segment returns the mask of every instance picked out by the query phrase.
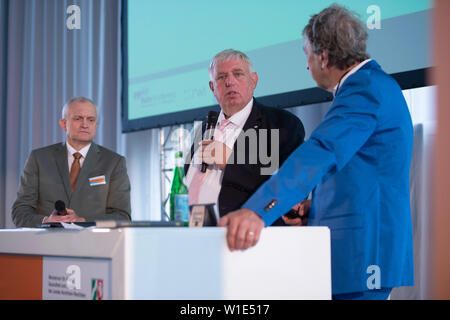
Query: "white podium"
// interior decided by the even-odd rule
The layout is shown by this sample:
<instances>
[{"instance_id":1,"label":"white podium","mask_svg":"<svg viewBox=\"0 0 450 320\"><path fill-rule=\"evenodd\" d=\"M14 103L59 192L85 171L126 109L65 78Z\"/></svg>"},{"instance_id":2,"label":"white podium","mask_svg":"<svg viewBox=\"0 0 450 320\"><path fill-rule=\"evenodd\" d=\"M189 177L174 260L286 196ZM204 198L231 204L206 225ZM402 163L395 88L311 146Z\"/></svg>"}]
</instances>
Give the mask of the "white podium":
<instances>
[{"instance_id":1,"label":"white podium","mask_svg":"<svg viewBox=\"0 0 450 320\"><path fill-rule=\"evenodd\" d=\"M80 230L52 229L22 229L0 230L0 276L0 298L65 299L197 299L213 300L220 299L331 299L330 233L327 227L271 227L263 229L258 245L247 250L230 252L227 247L224 228L209 228L155 227L151 228L134 228L106 229L92 228ZM21 278L25 284L10 283L10 277ZM35 296L27 296L34 289Z\"/></svg>"}]
</instances>

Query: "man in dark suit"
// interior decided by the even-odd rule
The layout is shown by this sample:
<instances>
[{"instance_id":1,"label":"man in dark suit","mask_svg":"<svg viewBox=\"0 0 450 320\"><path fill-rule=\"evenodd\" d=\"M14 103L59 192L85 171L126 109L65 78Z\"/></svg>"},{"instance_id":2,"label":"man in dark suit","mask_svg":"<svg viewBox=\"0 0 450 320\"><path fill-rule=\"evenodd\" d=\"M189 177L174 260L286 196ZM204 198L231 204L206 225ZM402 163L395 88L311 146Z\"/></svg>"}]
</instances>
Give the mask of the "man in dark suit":
<instances>
[{"instance_id":1,"label":"man in dark suit","mask_svg":"<svg viewBox=\"0 0 450 320\"><path fill-rule=\"evenodd\" d=\"M126 169L125 158L92 142L95 136L98 123L98 111L93 101L83 97L77 97L68 101L63 108L63 116L59 123L61 127L66 133L66 142L57 144L34 150L30 154L22 176L17 198L12 207L12 215L13 221L17 227L34 227L44 222L79 222L112 219L117 220L129 220L131 211L130 204L130 184ZM54 210L54 205L57 200L61 200L67 205L67 215L58 215Z\"/></svg>"},{"instance_id":2,"label":"man in dark suit","mask_svg":"<svg viewBox=\"0 0 450 320\"><path fill-rule=\"evenodd\" d=\"M210 66L210 87L221 108L216 127L214 141L201 141L201 149L195 142L191 149L191 157L194 161L186 163L185 168L187 185L189 190L190 204L201 203L217 203L220 216L224 216L229 212L237 209L252 195L255 190L275 172L293 150L304 141L304 128L300 120L294 115L282 109L263 106L253 98L253 92L257 84L258 78L256 72L252 72L252 66L248 57L242 52L230 49L218 53L213 59ZM202 161L209 164L205 173L200 170ZM280 217L273 225L285 225ZM201 132L205 133L206 125L204 121ZM193 140L200 141L201 137Z\"/></svg>"}]
</instances>

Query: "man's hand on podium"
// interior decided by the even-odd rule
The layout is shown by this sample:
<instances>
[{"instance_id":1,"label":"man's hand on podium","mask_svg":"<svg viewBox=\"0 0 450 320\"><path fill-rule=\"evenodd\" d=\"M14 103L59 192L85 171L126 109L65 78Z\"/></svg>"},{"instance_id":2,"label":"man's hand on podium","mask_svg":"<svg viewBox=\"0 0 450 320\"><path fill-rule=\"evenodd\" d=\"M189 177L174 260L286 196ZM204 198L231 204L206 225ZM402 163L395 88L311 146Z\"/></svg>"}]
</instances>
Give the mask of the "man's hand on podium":
<instances>
[{"instance_id":1,"label":"man's hand on podium","mask_svg":"<svg viewBox=\"0 0 450 320\"><path fill-rule=\"evenodd\" d=\"M227 226L227 241L230 251L247 249L252 246L254 246L258 243L261 231L265 225L261 217L251 210L243 208L229 213L219 220L218 225L223 227Z\"/></svg>"},{"instance_id":2,"label":"man's hand on podium","mask_svg":"<svg viewBox=\"0 0 450 320\"><path fill-rule=\"evenodd\" d=\"M42 223L53 222L64 222L68 223L73 222L84 222L87 220L86 219L77 215L74 210L66 208L67 214L65 215L58 215L55 209L50 216L44 218L42 222Z\"/></svg>"}]
</instances>

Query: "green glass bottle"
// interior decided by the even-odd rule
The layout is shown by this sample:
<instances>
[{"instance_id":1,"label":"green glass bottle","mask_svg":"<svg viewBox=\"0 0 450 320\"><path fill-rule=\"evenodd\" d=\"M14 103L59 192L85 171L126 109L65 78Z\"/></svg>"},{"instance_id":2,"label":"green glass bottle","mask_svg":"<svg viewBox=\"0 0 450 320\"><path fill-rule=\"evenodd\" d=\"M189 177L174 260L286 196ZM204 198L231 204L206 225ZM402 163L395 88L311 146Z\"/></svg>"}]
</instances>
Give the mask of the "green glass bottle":
<instances>
[{"instance_id":1,"label":"green glass bottle","mask_svg":"<svg viewBox=\"0 0 450 320\"><path fill-rule=\"evenodd\" d=\"M186 225L188 224L189 216L189 203L188 190L187 186L183 183L184 173L183 161L182 156L182 152L175 152L175 163L174 174L171 188L170 201L170 219L173 221L182 221Z\"/></svg>"}]
</instances>

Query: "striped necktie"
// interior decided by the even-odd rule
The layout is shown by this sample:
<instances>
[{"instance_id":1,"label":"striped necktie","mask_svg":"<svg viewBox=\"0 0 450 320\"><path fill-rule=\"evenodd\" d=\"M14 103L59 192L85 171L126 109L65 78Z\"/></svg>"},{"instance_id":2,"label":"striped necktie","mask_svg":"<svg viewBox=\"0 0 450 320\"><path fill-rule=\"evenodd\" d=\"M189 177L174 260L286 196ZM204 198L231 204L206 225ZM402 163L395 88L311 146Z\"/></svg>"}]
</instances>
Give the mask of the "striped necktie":
<instances>
[{"instance_id":1,"label":"striped necktie","mask_svg":"<svg viewBox=\"0 0 450 320\"><path fill-rule=\"evenodd\" d=\"M79 174L81 170L80 159L83 156L79 153L77 152L73 154L74 158L74 160L71 167L70 174L70 180L72 193L73 193Z\"/></svg>"}]
</instances>

